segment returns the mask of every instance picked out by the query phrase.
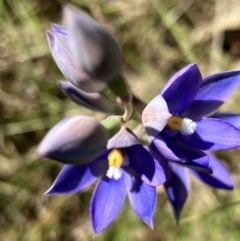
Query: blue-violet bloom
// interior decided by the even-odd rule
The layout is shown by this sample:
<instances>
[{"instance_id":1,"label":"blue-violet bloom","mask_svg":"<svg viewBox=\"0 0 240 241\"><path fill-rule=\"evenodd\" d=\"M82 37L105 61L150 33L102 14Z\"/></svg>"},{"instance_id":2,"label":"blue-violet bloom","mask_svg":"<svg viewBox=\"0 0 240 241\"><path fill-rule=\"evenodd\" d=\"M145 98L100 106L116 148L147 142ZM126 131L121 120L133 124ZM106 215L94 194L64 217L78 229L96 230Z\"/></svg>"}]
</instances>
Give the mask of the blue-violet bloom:
<instances>
[{"instance_id":1,"label":"blue-violet bloom","mask_svg":"<svg viewBox=\"0 0 240 241\"><path fill-rule=\"evenodd\" d=\"M233 125L221 119L207 117L224 103L238 86L240 82L240 71L229 71L211 75L203 79L196 64L190 64L175 74L167 83L163 89L162 93L152 100L143 111L143 123L149 136L152 141L150 147L154 154L160 156L156 159L159 159L168 161L171 172L171 179L165 183L167 194L173 206L176 219L178 220L183 206L190 190L190 183L184 166L191 168L191 172L202 181L216 188L232 189L232 182L229 173L221 163L212 155L202 150L222 150L235 148L240 146L240 131Z\"/></svg>"},{"instance_id":2,"label":"blue-violet bloom","mask_svg":"<svg viewBox=\"0 0 240 241\"><path fill-rule=\"evenodd\" d=\"M65 165L59 174L54 183L46 193L47 195L66 194L78 192L89 186L99 178L92 197L90 211L94 231L98 233L102 231L115 219L122 208L127 193L132 207L135 213L153 229L153 216L156 203L157 195L155 186L160 185L166 181L167 177L167 169L153 158L146 147L142 146L137 137L127 128L123 126L119 132L109 140L107 147L103 153L89 163L84 165Z\"/></svg>"},{"instance_id":3,"label":"blue-violet bloom","mask_svg":"<svg viewBox=\"0 0 240 241\"><path fill-rule=\"evenodd\" d=\"M179 220L182 209L186 201L190 191L190 182L188 174L186 168L173 162L169 162L169 169L171 173L171 179L164 183L164 186L168 197L173 207L175 216L177 221ZM216 189L220 189L231 190L233 189L233 183L230 174L223 164L212 154L208 153L211 168L213 173L212 174L208 174L191 169L190 170L191 174L199 180L205 184ZM213 115L212 114L211 118L215 118L227 121L238 128L240 127L240 114L236 113L217 113ZM163 159L163 157L160 158Z\"/></svg>"},{"instance_id":4,"label":"blue-violet bloom","mask_svg":"<svg viewBox=\"0 0 240 241\"><path fill-rule=\"evenodd\" d=\"M185 164L189 161L199 164L200 168L210 169L208 157L202 150L223 150L235 148L240 146L240 130L226 121L214 118L205 118L224 103L238 86L240 82L240 71L232 71L224 72L209 76L203 79L196 64L190 64L175 74L166 84L161 94L154 98L143 111L142 120L148 134L157 150L167 159Z\"/></svg>"}]
</instances>

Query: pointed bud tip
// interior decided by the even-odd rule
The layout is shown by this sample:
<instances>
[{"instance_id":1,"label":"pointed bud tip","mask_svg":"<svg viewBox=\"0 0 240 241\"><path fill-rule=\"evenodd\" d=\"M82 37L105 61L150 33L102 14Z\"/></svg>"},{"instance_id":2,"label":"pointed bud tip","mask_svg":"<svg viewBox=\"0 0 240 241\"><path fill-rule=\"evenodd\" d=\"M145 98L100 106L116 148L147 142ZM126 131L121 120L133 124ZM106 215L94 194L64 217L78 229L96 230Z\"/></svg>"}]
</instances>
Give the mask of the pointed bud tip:
<instances>
[{"instance_id":1,"label":"pointed bud tip","mask_svg":"<svg viewBox=\"0 0 240 241\"><path fill-rule=\"evenodd\" d=\"M42 149L42 145L40 145L37 150L36 153L38 157L43 158L47 157L47 154L46 149L45 151L43 147Z\"/></svg>"},{"instance_id":2,"label":"pointed bud tip","mask_svg":"<svg viewBox=\"0 0 240 241\"><path fill-rule=\"evenodd\" d=\"M65 4L63 7L63 11L64 21L67 26L68 21L70 23L71 23L76 20L76 19L78 16L83 14L84 15L88 17L89 18L91 17L87 15L87 14L80 10L75 7L74 5L70 4Z\"/></svg>"},{"instance_id":3,"label":"pointed bud tip","mask_svg":"<svg viewBox=\"0 0 240 241\"><path fill-rule=\"evenodd\" d=\"M50 31L46 31L46 34L49 46L51 49L53 46L55 41L54 34Z\"/></svg>"},{"instance_id":4,"label":"pointed bud tip","mask_svg":"<svg viewBox=\"0 0 240 241\"><path fill-rule=\"evenodd\" d=\"M67 33L64 27L58 24L52 23L51 25L52 31L58 34L67 35Z\"/></svg>"},{"instance_id":5,"label":"pointed bud tip","mask_svg":"<svg viewBox=\"0 0 240 241\"><path fill-rule=\"evenodd\" d=\"M37 156L40 158L52 159L51 158L51 145L46 145L44 141L42 141L39 146L37 150L36 151Z\"/></svg>"},{"instance_id":6,"label":"pointed bud tip","mask_svg":"<svg viewBox=\"0 0 240 241\"><path fill-rule=\"evenodd\" d=\"M64 16L72 13L79 10L75 9L77 8L75 7L71 4L67 3L69 4L65 4L63 7L63 14Z\"/></svg>"}]
</instances>

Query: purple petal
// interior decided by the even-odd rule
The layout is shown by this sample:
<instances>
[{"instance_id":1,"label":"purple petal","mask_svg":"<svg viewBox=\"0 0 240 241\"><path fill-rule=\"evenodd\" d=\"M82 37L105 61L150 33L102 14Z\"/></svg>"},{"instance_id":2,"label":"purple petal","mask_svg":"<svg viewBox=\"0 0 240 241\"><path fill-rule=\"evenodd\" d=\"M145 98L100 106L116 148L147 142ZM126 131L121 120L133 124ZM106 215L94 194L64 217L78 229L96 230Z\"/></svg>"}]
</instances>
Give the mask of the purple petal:
<instances>
[{"instance_id":1,"label":"purple petal","mask_svg":"<svg viewBox=\"0 0 240 241\"><path fill-rule=\"evenodd\" d=\"M66 30L63 26L56 24L51 24L52 30L53 33L56 39L60 43L64 44L64 45L68 50L69 48L69 37Z\"/></svg>"},{"instance_id":2,"label":"purple petal","mask_svg":"<svg viewBox=\"0 0 240 241\"><path fill-rule=\"evenodd\" d=\"M53 33L50 31L46 31L46 34L48 42L50 49L54 48L55 37Z\"/></svg>"},{"instance_id":3,"label":"purple petal","mask_svg":"<svg viewBox=\"0 0 240 241\"><path fill-rule=\"evenodd\" d=\"M156 148L154 145L154 144L151 143L149 147L146 147L146 148L151 154L154 160L156 173L160 171L159 170L164 172L164 174L166 181L170 179L170 175L169 166L168 164L169 160L164 157ZM156 166L156 161L159 164L157 165Z\"/></svg>"},{"instance_id":4,"label":"purple petal","mask_svg":"<svg viewBox=\"0 0 240 241\"><path fill-rule=\"evenodd\" d=\"M122 148L129 147L135 145L140 144L140 142L136 135L128 128L127 128L124 126L122 126L119 132L112 137L108 142L107 147L108 149L117 148Z\"/></svg>"},{"instance_id":5,"label":"purple petal","mask_svg":"<svg viewBox=\"0 0 240 241\"><path fill-rule=\"evenodd\" d=\"M130 165L141 177L143 181L150 185L155 186L157 186L163 184L166 180L165 170L160 166L159 162L156 161L152 156L147 149L146 149L141 145L136 145L125 149L126 153L127 153Z\"/></svg>"},{"instance_id":6,"label":"purple petal","mask_svg":"<svg viewBox=\"0 0 240 241\"><path fill-rule=\"evenodd\" d=\"M99 82L99 89L95 92L97 92L103 89L107 82L109 82L116 78L120 73L122 68L123 62L123 57L119 48L116 42L110 34L94 20L88 15L77 9L71 5L65 5L64 10L64 18L66 25L67 30L69 34L70 48L75 58L77 65L86 73L90 76L91 80L96 81L96 86Z\"/></svg>"},{"instance_id":7,"label":"purple petal","mask_svg":"<svg viewBox=\"0 0 240 241\"><path fill-rule=\"evenodd\" d=\"M95 176L93 176L88 166L89 165L65 165L62 169L60 173L58 175L52 186L45 192L45 195L50 195L67 194L79 192L83 190L85 188L91 185L98 178Z\"/></svg>"},{"instance_id":8,"label":"purple petal","mask_svg":"<svg viewBox=\"0 0 240 241\"><path fill-rule=\"evenodd\" d=\"M200 172L209 173L207 174L212 173L212 170L210 166L210 161L208 155L202 151L192 148L187 145L185 145L183 141L180 139L179 141L176 136L175 140L178 145L181 149L181 150L187 161L183 163L179 163L179 164L190 168Z\"/></svg>"},{"instance_id":9,"label":"purple petal","mask_svg":"<svg viewBox=\"0 0 240 241\"><path fill-rule=\"evenodd\" d=\"M142 116L142 121L145 128L148 134L152 139L160 133L165 127L171 115L168 110L168 107L166 102L161 95L159 95L153 99L146 107L143 111Z\"/></svg>"},{"instance_id":10,"label":"purple petal","mask_svg":"<svg viewBox=\"0 0 240 241\"><path fill-rule=\"evenodd\" d=\"M190 182L188 173L186 172L186 168L182 167L178 164L170 163L171 177L171 179L164 184L165 189L168 197L173 207L175 217L178 223L180 216L181 212L185 203L190 192Z\"/></svg>"},{"instance_id":11,"label":"purple petal","mask_svg":"<svg viewBox=\"0 0 240 241\"><path fill-rule=\"evenodd\" d=\"M195 159L190 160L184 163L178 163L178 164L189 168L203 173L211 174L212 172L212 171L209 160L207 156L207 155L203 156L198 157L200 158L195 157Z\"/></svg>"},{"instance_id":12,"label":"purple petal","mask_svg":"<svg viewBox=\"0 0 240 241\"><path fill-rule=\"evenodd\" d=\"M59 26L60 25L53 24L52 26L53 32L47 32L47 36L49 44L50 49L53 57L56 63L63 74L70 82L82 90L87 92L89 93L96 92L106 84L97 83L97 84L91 80L89 76L81 69L77 67L76 63L74 61L73 56L69 49L69 37L63 27Z\"/></svg>"},{"instance_id":13,"label":"purple petal","mask_svg":"<svg viewBox=\"0 0 240 241\"><path fill-rule=\"evenodd\" d=\"M210 118L214 118L223 120L238 128L240 128L240 114L234 113L217 113L211 116L210 117Z\"/></svg>"},{"instance_id":14,"label":"purple petal","mask_svg":"<svg viewBox=\"0 0 240 241\"><path fill-rule=\"evenodd\" d=\"M121 109L116 106L113 102L97 93L87 93L74 86L74 85L67 81L61 81L57 83L59 84L58 85L65 94L69 97L76 103L85 107L92 110L97 111L108 113L116 113L117 110L119 113Z\"/></svg>"},{"instance_id":15,"label":"purple petal","mask_svg":"<svg viewBox=\"0 0 240 241\"><path fill-rule=\"evenodd\" d=\"M156 188L147 184L147 183L143 182L137 174L132 170L128 169L128 173L125 173L125 179L127 187L129 199L132 207L135 212L138 216L141 219L145 222L153 229L153 220L154 210L156 205L157 197Z\"/></svg>"},{"instance_id":16,"label":"purple petal","mask_svg":"<svg viewBox=\"0 0 240 241\"><path fill-rule=\"evenodd\" d=\"M170 114L180 115L192 102L196 96L199 90L200 86L202 82L202 77L200 72L196 64L189 64L175 74L173 76L167 83L164 88L162 92L163 97L167 103L169 110Z\"/></svg>"},{"instance_id":17,"label":"purple petal","mask_svg":"<svg viewBox=\"0 0 240 241\"><path fill-rule=\"evenodd\" d=\"M195 171L192 170L192 174L198 179L206 184L211 186L215 188L231 190L233 189L233 183L230 174L224 165L214 156L209 153L210 163L212 170L213 170L213 174L210 175Z\"/></svg>"},{"instance_id":18,"label":"purple petal","mask_svg":"<svg viewBox=\"0 0 240 241\"><path fill-rule=\"evenodd\" d=\"M104 178L100 181L96 187L92 198L91 205L91 210L90 210L93 227L95 232L98 233L102 231L115 219L122 208L125 200L126 194L126 190L125 181L123 177L117 180L113 179Z\"/></svg>"},{"instance_id":19,"label":"purple petal","mask_svg":"<svg viewBox=\"0 0 240 241\"><path fill-rule=\"evenodd\" d=\"M58 176L53 184L45 194L47 195L68 194L78 192L82 190L92 184L97 178L91 174L91 173L87 165L65 165L62 169Z\"/></svg>"},{"instance_id":20,"label":"purple petal","mask_svg":"<svg viewBox=\"0 0 240 241\"><path fill-rule=\"evenodd\" d=\"M186 136L182 136L182 140L187 144L192 147L203 150L223 150L235 148L240 146L240 132L237 128L230 124L224 121L216 119L209 118L205 118L200 121L196 122L197 126L196 130L193 134Z\"/></svg>"},{"instance_id":21,"label":"purple petal","mask_svg":"<svg viewBox=\"0 0 240 241\"><path fill-rule=\"evenodd\" d=\"M48 30L47 35L49 45L52 55L57 65L65 77L76 86L84 91L89 92L97 92L98 89L93 82L89 80L89 76L76 66L75 62L74 64L72 53L71 55L68 45L68 36L66 35L61 34L58 32L49 32Z\"/></svg>"},{"instance_id":22,"label":"purple petal","mask_svg":"<svg viewBox=\"0 0 240 241\"><path fill-rule=\"evenodd\" d=\"M68 194L73 193L79 192L85 188L91 185L98 177L103 175L107 172L108 166L107 157L109 153L109 151L107 151L95 159L92 163L81 165L72 165L68 164L64 166L59 174L53 184L45 194L46 195Z\"/></svg>"},{"instance_id":23,"label":"purple petal","mask_svg":"<svg viewBox=\"0 0 240 241\"><path fill-rule=\"evenodd\" d=\"M77 116L73 117L70 117L63 120L56 125L50 130L41 143L38 149L38 154L39 156L51 159L67 164L82 164L91 161L102 153L106 149L106 145L108 140L108 134L106 130L98 121L91 117L85 116Z\"/></svg>"},{"instance_id":24,"label":"purple petal","mask_svg":"<svg viewBox=\"0 0 240 241\"><path fill-rule=\"evenodd\" d=\"M51 24L51 25L53 32L56 32L62 35L63 35L67 36L67 32L65 28L63 26L56 24Z\"/></svg>"},{"instance_id":25,"label":"purple petal","mask_svg":"<svg viewBox=\"0 0 240 241\"><path fill-rule=\"evenodd\" d=\"M160 134L162 135L159 135L153 140L152 145L154 145L155 149L156 149L167 159L174 161L184 162L186 161L184 156L179 148L174 141L174 139L170 137L169 137L163 133Z\"/></svg>"},{"instance_id":26,"label":"purple petal","mask_svg":"<svg viewBox=\"0 0 240 241\"><path fill-rule=\"evenodd\" d=\"M204 82L200 89L195 99L189 107L183 114L183 116L193 119L195 119L206 116L210 114L221 106L232 94L239 85L240 81L240 71L238 70L236 71L229 71L216 74L204 78Z\"/></svg>"}]
</instances>

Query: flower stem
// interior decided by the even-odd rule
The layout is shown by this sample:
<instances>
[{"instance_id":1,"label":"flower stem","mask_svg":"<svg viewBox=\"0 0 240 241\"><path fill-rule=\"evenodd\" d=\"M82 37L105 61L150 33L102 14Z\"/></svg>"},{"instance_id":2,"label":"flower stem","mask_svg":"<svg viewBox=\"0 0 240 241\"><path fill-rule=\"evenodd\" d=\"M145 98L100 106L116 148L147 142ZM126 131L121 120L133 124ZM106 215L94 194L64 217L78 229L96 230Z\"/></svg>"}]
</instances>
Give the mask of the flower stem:
<instances>
[{"instance_id":1,"label":"flower stem","mask_svg":"<svg viewBox=\"0 0 240 241\"><path fill-rule=\"evenodd\" d=\"M122 117L122 121L123 123L127 122L130 118L132 114L133 110L132 101L125 103L124 106L125 111Z\"/></svg>"}]
</instances>

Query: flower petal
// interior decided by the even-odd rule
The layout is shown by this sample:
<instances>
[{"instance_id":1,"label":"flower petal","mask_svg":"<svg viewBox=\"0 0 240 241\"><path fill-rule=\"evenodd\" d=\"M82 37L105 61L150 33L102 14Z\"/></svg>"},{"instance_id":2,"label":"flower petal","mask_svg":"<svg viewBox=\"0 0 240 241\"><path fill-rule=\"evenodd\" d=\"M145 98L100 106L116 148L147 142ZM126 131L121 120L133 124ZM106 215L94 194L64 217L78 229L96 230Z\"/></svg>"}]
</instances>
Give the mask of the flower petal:
<instances>
[{"instance_id":1,"label":"flower petal","mask_svg":"<svg viewBox=\"0 0 240 241\"><path fill-rule=\"evenodd\" d=\"M121 109L108 99L101 95L97 93L87 93L74 86L71 82L65 81L59 81L58 84L62 91L76 103L85 107L92 110L107 113L111 113L115 114L123 112L121 110Z\"/></svg>"},{"instance_id":2,"label":"flower petal","mask_svg":"<svg viewBox=\"0 0 240 241\"><path fill-rule=\"evenodd\" d=\"M93 227L95 232L98 233L104 230L116 217L122 208L125 200L126 194L126 189L124 177L117 180L104 177L98 184L95 189L92 199L91 204L91 208L90 210Z\"/></svg>"},{"instance_id":3,"label":"flower petal","mask_svg":"<svg viewBox=\"0 0 240 241\"><path fill-rule=\"evenodd\" d=\"M53 24L55 23L51 24L51 25L53 32L59 33L61 36L68 36L66 29L62 26L57 24Z\"/></svg>"},{"instance_id":4,"label":"flower petal","mask_svg":"<svg viewBox=\"0 0 240 241\"><path fill-rule=\"evenodd\" d=\"M208 156L206 155L202 155L198 157L194 157L195 159L190 160L184 163L178 163L178 164L189 168L203 173L211 174L212 172L212 171ZM201 153L203 153L202 151Z\"/></svg>"},{"instance_id":5,"label":"flower petal","mask_svg":"<svg viewBox=\"0 0 240 241\"><path fill-rule=\"evenodd\" d=\"M240 114L238 113L217 113L211 116L210 117L210 118L214 118L218 119L223 120L233 125L238 128L240 128Z\"/></svg>"},{"instance_id":6,"label":"flower petal","mask_svg":"<svg viewBox=\"0 0 240 241\"><path fill-rule=\"evenodd\" d=\"M170 112L169 114L167 103L161 95L159 95L153 99L146 107L143 111L142 116L142 121L145 128L150 138L152 139L160 133L164 128L167 124L168 121L171 116Z\"/></svg>"},{"instance_id":7,"label":"flower petal","mask_svg":"<svg viewBox=\"0 0 240 241\"><path fill-rule=\"evenodd\" d=\"M127 153L130 165L141 177L143 181L150 185L155 186L157 186L163 184L166 180L165 170L162 167L151 155L150 152L141 145L136 145L125 149L126 153Z\"/></svg>"},{"instance_id":8,"label":"flower petal","mask_svg":"<svg viewBox=\"0 0 240 241\"><path fill-rule=\"evenodd\" d=\"M69 194L79 192L85 188L91 185L98 177L103 175L107 172L108 166L107 157L109 153L109 151L108 150L98 157L92 162L88 164L80 165L72 165L68 164L64 166L58 175L52 186L50 187L48 191L45 192L45 196L46 195Z\"/></svg>"},{"instance_id":9,"label":"flower petal","mask_svg":"<svg viewBox=\"0 0 240 241\"><path fill-rule=\"evenodd\" d=\"M182 167L178 164L170 163L169 168L170 166L171 174L171 179L164 184L165 189L168 197L173 207L175 217L178 223L180 216L181 212L189 194L190 190L190 183L189 176L186 170L186 168Z\"/></svg>"},{"instance_id":10,"label":"flower petal","mask_svg":"<svg viewBox=\"0 0 240 241\"><path fill-rule=\"evenodd\" d=\"M223 150L235 148L240 146L240 132L237 128L230 124L222 120L215 119L209 118L204 118L200 121L196 121L197 125L196 131L192 134L187 136L182 136L182 141L183 141L190 146L198 149L205 150ZM180 134L178 137L180 138Z\"/></svg>"},{"instance_id":11,"label":"flower petal","mask_svg":"<svg viewBox=\"0 0 240 241\"><path fill-rule=\"evenodd\" d=\"M97 177L91 175L91 173L87 165L65 165L62 169L52 186L48 189L45 194L47 195L68 194L78 192L82 190L92 184L97 178Z\"/></svg>"},{"instance_id":12,"label":"flower petal","mask_svg":"<svg viewBox=\"0 0 240 241\"><path fill-rule=\"evenodd\" d=\"M181 150L187 161L183 163L178 163L183 166L188 167L197 171L207 173L212 173L209 157L207 154L200 150L192 148L185 144L181 139L179 140L177 139L177 135L175 139L175 140L178 145L181 149Z\"/></svg>"},{"instance_id":13,"label":"flower petal","mask_svg":"<svg viewBox=\"0 0 240 241\"><path fill-rule=\"evenodd\" d=\"M141 219L145 222L153 229L153 220L154 210L156 205L157 197L156 188L147 184L147 183L143 182L137 174L132 170L132 172L129 170L131 172L130 175L127 173L125 173L125 177L128 193L129 199L132 207L134 211L138 216Z\"/></svg>"},{"instance_id":14,"label":"flower petal","mask_svg":"<svg viewBox=\"0 0 240 241\"><path fill-rule=\"evenodd\" d=\"M106 130L98 121L91 117L87 116L77 116L66 118L61 121L50 130L41 143L38 149L38 155L42 157L48 158L67 164L82 164L91 161L102 153L106 149L106 145L108 140L108 134Z\"/></svg>"},{"instance_id":15,"label":"flower petal","mask_svg":"<svg viewBox=\"0 0 240 241\"><path fill-rule=\"evenodd\" d=\"M47 31L47 37L50 49L53 57L58 67L66 78L72 83L76 86L84 91L89 92L96 92L95 86L93 82L89 80L89 76L86 75L82 70L77 67L73 60L73 56L70 52L68 45L68 36L61 33L54 28L54 32Z\"/></svg>"},{"instance_id":16,"label":"flower petal","mask_svg":"<svg viewBox=\"0 0 240 241\"><path fill-rule=\"evenodd\" d=\"M202 82L202 77L200 72L196 64L193 63L188 65L182 69L172 76L172 77L167 83L164 88L162 92L163 97L167 103L169 110L170 114L176 114L181 115L184 110L189 106L196 96L198 92Z\"/></svg>"},{"instance_id":17,"label":"flower petal","mask_svg":"<svg viewBox=\"0 0 240 241\"><path fill-rule=\"evenodd\" d=\"M129 147L135 145L140 144L140 142L136 135L128 128L124 126L122 126L119 132L112 137L108 142L107 147L108 149L117 148L122 148Z\"/></svg>"},{"instance_id":18,"label":"flower petal","mask_svg":"<svg viewBox=\"0 0 240 241\"><path fill-rule=\"evenodd\" d=\"M183 154L174 141L174 139L169 137L163 133L162 132L160 136L159 134L152 142L152 148L154 148L159 152L167 159L174 161L184 162L186 161L184 156Z\"/></svg>"},{"instance_id":19,"label":"flower petal","mask_svg":"<svg viewBox=\"0 0 240 241\"><path fill-rule=\"evenodd\" d=\"M221 106L232 94L239 85L240 83L240 69L235 71L229 71L211 75L203 79L203 83L195 99L189 107L183 114L183 116L193 119L195 119L206 116L210 114Z\"/></svg>"},{"instance_id":20,"label":"flower petal","mask_svg":"<svg viewBox=\"0 0 240 241\"><path fill-rule=\"evenodd\" d=\"M162 173L158 171L162 171L164 172L164 176L166 180L165 181L169 180L170 179L170 175L169 166L168 164L169 160L164 157L156 148L154 145L154 144L151 143L149 147L145 147L151 154L154 160L155 166L155 172L158 173ZM157 165L155 164L158 163Z\"/></svg>"},{"instance_id":21,"label":"flower petal","mask_svg":"<svg viewBox=\"0 0 240 241\"><path fill-rule=\"evenodd\" d=\"M78 67L84 71L89 76L91 80L95 82L97 88L98 83L99 85L97 92L101 91L106 85L109 82L116 78L120 73L122 68L123 62L123 57L119 48L115 40L107 31L88 15L69 4L64 6L64 18L68 32L69 36L70 46L71 51L75 58Z\"/></svg>"},{"instance_id":22,"label":"flower petal","mask_svg":"<svg viewBox=\"0 0 240 241\"><path fill-rule=\"evenodd\" d=\"M191 171L194 176L198 179L206 184L211 186L215 188L231 190L233 189L233 183L230 174L224 165L213 155L209 153L210 163L211 167L213 171L213 175L212 173L211 175L199 172L193 170Z\"/></svg>"}]
</instances>

